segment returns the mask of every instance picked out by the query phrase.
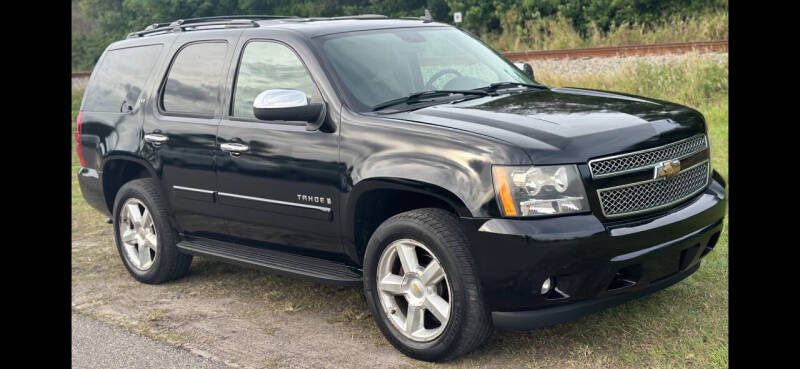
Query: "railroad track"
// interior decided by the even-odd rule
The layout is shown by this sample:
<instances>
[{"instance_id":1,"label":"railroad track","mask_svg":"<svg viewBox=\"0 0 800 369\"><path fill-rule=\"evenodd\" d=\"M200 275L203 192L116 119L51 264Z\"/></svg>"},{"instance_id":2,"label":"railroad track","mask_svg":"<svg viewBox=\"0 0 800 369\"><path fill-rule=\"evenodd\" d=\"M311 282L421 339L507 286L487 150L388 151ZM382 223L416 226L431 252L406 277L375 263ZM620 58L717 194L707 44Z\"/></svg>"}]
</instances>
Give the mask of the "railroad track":
<instances>
[{"instance_id":1,"label":"railroad track","mask_svg":"<svg viewBox=\"0 0 800 369\"><path fill-rule=\"evenodd\" d=\"M533 51L507 52L501 54L511 61L526 61L540 59L569 59L599 57L632 56L660 54L667 54L686 53L695 51L700 52L728 52L728 40L720 40L718 41L709 41L632 45L570 49L553 50Z\"/></svg>"},{"instance_id":2,"label":"railroad track","mask_svg":"<svg viewBox=\"0 0 800 369\"><path fill-rule=\"evenodd\" d=\"M686 53L695 51L700 52L728 52L728 40L718 40L716 41L684 42L670 43L615 46L553 50L531 51L507 52L500 53L510 61L525 61L541 59L570 59L600 57L631 56L662 54L667 54ZM88 78L91 72L77 72L72 74L72 79Z\"/></svg>"}]
</instances>

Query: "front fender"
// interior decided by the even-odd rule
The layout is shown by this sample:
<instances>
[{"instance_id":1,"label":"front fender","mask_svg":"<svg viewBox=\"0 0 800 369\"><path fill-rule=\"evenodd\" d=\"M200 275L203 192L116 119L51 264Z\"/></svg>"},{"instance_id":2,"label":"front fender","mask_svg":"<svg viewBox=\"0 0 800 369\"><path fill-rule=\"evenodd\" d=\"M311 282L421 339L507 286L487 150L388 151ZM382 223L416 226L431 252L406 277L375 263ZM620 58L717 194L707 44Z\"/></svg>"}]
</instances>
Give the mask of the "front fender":
<instances>
[{"instance_id":1,"label":"front fender","mask_svg":"<svg viewBox=\"0 0 800 369\"><path fill-rule=\"evenodd\" d=\"M388 117L381 117L358 115L343 109L340 154L346 169L345 193L350 194L363 181L386 178L408 181L413 184L427 184L450 195L440 195L459 205L453 207L462 210L461 216L476 217L499 217L492 181L491 168L493 164L517 165L531 163L530 158L522 151L504 142L466 131L429 124L395 120ZM348 209L349 204L343 204L343 209ZM347 202L354 200L351 195ZM439 192L432 190L432 195Z\"/></svg>"}]
</instances>

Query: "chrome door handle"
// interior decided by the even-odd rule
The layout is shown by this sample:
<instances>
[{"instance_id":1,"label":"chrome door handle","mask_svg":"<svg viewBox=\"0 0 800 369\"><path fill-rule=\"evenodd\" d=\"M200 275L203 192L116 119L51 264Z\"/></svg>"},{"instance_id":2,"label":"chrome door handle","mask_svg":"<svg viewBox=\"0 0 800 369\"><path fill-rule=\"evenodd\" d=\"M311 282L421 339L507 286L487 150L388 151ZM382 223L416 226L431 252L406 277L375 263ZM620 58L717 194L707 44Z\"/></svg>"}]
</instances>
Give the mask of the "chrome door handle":
<instances>
[{"instance_id":1,"label":"chrome door handle","mask_svg":"<svg viewBox=\"0 0 800 369\"><path fill-rule=\"evenodd\" d=\"M223 151L228 152L235 156L239 155L243 152L245 152L249 150L249 146L243 144L237 143L224 143L220 145L220 149Z\"/></svg>"},{"instance_id":2,"label":"chrome door handle","mask_svg":"<svg viewBox=\"0 0 800 369\"><path fill-rule=\"evenodd\" d=\"M164 143L168 141L168 137L164 135L156 133L149 133L151 134L146 134L144 137L145 141L152 143L157 146Z\"/></svg>"}]
</instances>

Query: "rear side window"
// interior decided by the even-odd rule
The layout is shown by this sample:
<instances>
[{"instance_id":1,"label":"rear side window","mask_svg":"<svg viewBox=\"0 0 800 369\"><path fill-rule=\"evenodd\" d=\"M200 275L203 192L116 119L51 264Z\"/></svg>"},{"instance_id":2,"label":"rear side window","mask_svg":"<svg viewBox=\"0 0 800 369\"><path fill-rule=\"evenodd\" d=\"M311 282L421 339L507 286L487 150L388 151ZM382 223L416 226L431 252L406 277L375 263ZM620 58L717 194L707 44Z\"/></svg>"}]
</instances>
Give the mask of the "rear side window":
<instances>
[{"instance_id":1,"label":"rear side window","mask_svg":"<svg viewBox=\"0 0 800 369\"><path fill-rule=\"evenodd\" d=\"M161 102L161 106L164 111L172 113L208 116L213 116L218 105L219 89L227 48L227 44L223 42L205 42L191 44L180 50L172 63L163 91Z\"/></svg>"},{"instance_id":2,"label":"rear side window","mask_svg":"<svg viewBox=\"0 0 800 369\"><path fill-rule=\"evenodd\" d=\"M101 62L95 69L93 78L87 87L83 110L98 112L123 112L123 107L135 106L153 67L161 51L162 45L148 45L107 51Z\"/></svg>"}]
</instances>

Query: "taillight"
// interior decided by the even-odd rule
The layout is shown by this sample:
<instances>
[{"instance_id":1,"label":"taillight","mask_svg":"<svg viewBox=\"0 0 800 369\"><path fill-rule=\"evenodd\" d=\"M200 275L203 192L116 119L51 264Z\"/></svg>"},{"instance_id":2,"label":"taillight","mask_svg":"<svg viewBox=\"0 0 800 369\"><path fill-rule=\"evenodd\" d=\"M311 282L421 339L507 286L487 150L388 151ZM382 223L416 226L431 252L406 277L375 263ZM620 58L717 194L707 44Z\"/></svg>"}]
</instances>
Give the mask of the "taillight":
<instances>
[{"instance_id":1,"label":"taillight","mask_svg":"<svg viewBox=\"0 0 800 369\"><path fill-rule=\"evenodd\" d=\"M85 167L85 163L83 154L82 149L82 140L81 136L82 126L82 111L77 115L76 124L76 150L80 161L81 167Z\"/></svg>"}]
</instances>

